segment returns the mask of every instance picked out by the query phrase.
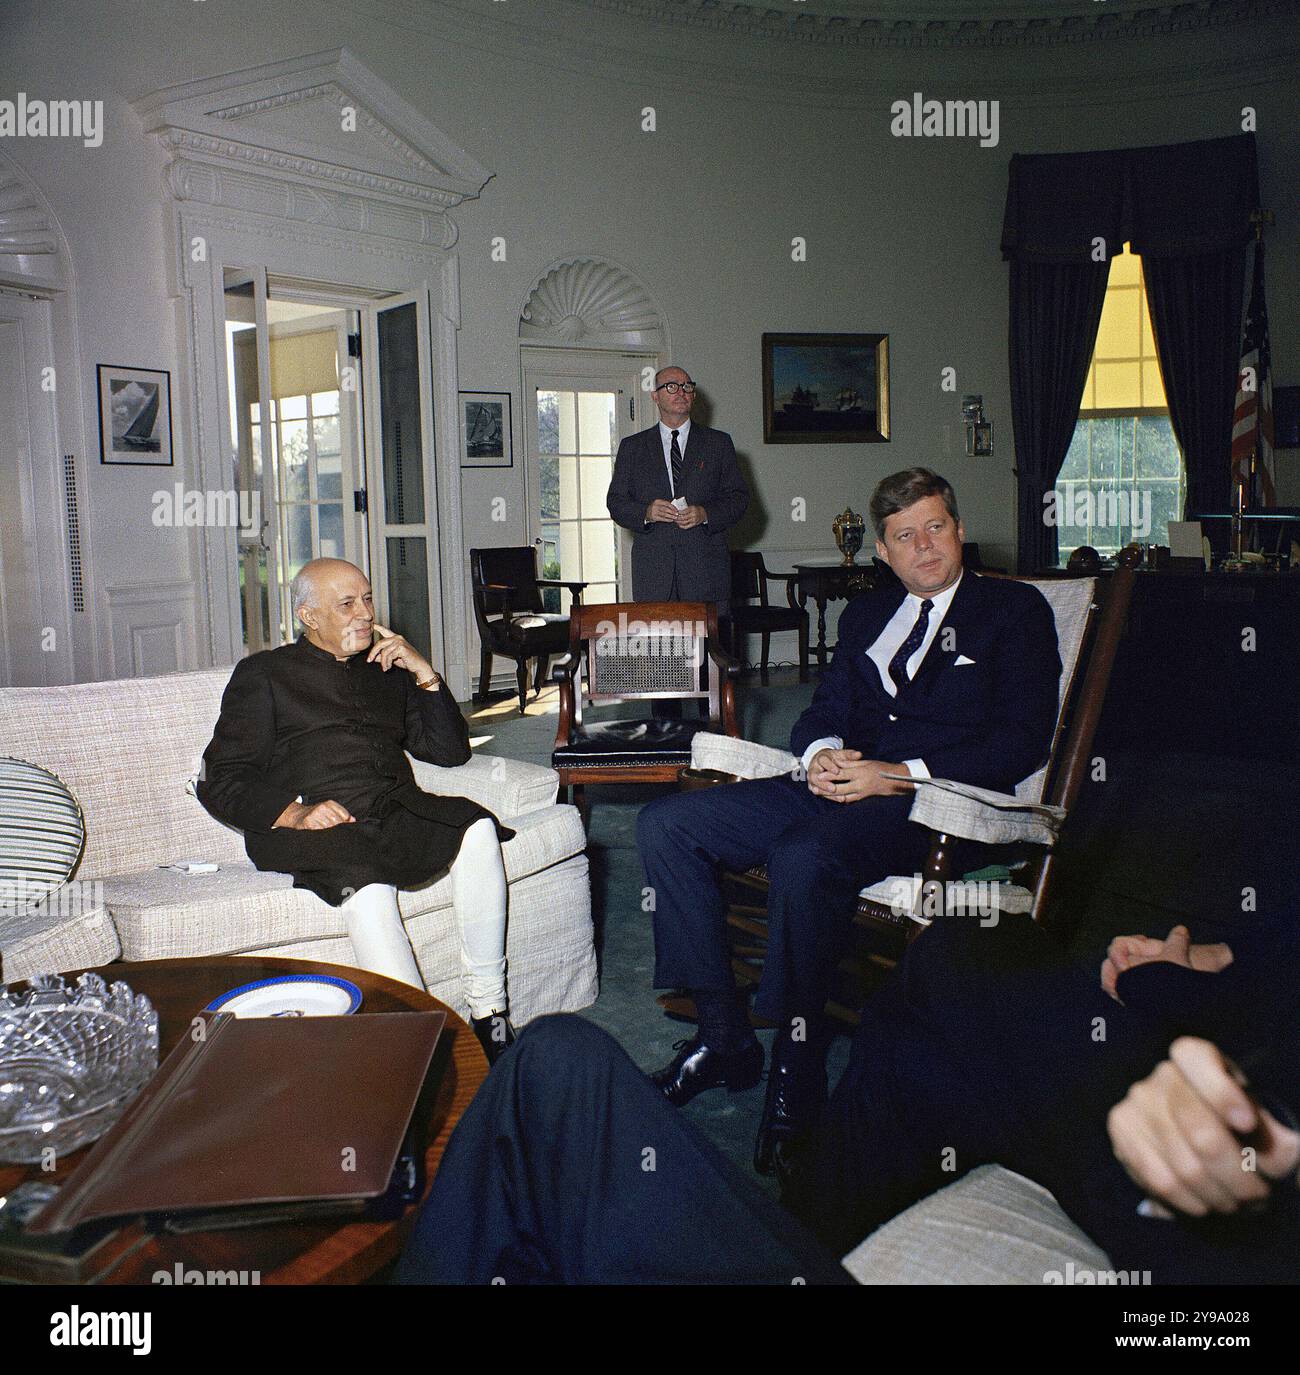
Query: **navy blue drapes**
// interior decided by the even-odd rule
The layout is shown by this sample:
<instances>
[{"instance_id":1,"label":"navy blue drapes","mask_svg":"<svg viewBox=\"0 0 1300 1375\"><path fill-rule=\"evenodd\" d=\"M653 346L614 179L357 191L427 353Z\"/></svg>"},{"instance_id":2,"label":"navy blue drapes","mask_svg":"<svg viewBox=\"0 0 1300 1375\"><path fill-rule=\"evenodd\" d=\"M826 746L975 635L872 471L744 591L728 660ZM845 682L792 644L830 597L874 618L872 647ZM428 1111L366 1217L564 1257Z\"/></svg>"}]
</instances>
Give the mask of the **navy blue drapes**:
<instances>
[{"instance_id":1,"label":"navy blue drapes","mask_svg":"<svg viewBox=\"0 0 1300 1375\"><path fill-rule=\"evenodd\" d=\"M1056 562L1056 529L1043 522L1044 496L1054 485L1071 439L1101 312L1110 259L1128 242L1143 259L1157 350L1173 424L1188 470L1188 508L1222 509L1227 498L1232 416L1238 362L1245 250L1259 196L1254 134L1191 143L1087 153L1012 156L1001 248L1010 266L1010 374L1018 495L1018 566L1026 573Z\"/></svg>"}]
</instances>

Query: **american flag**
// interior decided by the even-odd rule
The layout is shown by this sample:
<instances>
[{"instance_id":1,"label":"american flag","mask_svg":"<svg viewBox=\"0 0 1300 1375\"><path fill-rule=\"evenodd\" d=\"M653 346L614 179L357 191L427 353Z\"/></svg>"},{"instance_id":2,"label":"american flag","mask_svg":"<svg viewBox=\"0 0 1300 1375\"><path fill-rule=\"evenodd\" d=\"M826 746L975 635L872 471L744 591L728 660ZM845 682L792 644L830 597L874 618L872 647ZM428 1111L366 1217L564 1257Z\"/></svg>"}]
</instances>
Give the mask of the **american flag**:
<instances>
[{"instance_id":1,"label":"american flag","mask_svg":"<svg viewBox=\"0 0 1300 1375\"><path fill-rule=\"evenodd\" d=\"M1276 504L1274 477L1274 439L1270 345L1264 283L1264 246L1262 240L1256 243L1253 279L1245 326L1231 441L1231 464L1234 498L1240 484L1244 484L1249 508L1270 507ZM1257 451L1258 456L1252 481L1250 456Z\"/></svg>"}]
</instances>

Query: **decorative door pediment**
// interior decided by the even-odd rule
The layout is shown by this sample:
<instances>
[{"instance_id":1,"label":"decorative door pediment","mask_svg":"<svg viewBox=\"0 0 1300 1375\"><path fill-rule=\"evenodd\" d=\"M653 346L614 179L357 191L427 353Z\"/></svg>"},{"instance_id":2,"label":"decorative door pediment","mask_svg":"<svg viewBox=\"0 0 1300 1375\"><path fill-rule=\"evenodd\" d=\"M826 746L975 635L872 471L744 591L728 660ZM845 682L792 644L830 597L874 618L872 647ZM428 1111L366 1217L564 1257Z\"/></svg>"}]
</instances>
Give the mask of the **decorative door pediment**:
<instances>
[{"instance_id":1,"label":"decorative door pediment","mask_svg":"<svg viewBox=\"0 0 1300 1375\"><path fill-rule=\"evenodd\" d=\"M195 201L445 248L455 242L456 232L445 211L480 192L491 174L344 48L164 89L135 102L145 125L175 155L167 170L170 188L177 201Z\"/></svg>"}]
</instances>

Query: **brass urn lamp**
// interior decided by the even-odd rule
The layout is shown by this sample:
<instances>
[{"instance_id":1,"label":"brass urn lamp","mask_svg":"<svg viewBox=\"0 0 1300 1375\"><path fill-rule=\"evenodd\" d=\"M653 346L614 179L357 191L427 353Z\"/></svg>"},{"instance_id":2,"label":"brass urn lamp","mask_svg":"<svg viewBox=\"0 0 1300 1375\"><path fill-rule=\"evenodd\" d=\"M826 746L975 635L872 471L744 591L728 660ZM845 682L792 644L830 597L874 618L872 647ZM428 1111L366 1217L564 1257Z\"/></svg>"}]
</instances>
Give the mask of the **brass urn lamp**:
<instances>
[{"instance_id":1,"label":"brass urn lamp","mask_svg":"<svg viewBox=\"0 0 1300 1375\"><path fill-rule=\"evenodd\" d=\"M843 566L853 566L857 555L864 543L865 523L864 518L847 507L834 521L832 527L837 545L843 555Z\"/></svg>"}]
</instances>

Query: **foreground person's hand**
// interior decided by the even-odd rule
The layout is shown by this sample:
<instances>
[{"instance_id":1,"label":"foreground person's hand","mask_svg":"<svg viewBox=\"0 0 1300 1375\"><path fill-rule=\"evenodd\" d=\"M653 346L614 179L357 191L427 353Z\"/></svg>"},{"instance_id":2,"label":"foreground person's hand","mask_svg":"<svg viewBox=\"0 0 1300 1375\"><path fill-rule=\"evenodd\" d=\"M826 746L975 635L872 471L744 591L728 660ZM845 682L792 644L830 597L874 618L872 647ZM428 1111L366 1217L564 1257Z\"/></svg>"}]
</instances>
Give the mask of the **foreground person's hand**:
<instances>
[{"instance_id":1,"label":"foreground person's hand","mask_svg":"<svg viewBox=\"0 0 1300 1375\"><path fill-rule=\"evenodd\" d=\"M355 822L355 817L341 804L332 799L317 804L289 803L274 824L274 828L304 829L308 830L327 829L340 824Z\"/></svg>"},{"instance_id":2,"label":"foreground person's hand","mask_svg":"<svg viewBox=\"0 0 1300 1375\"><path fill-rule=\"evenodd\" d=\"M1200 972L1218 973L1232 963L1234 957L1231 948L1225 943L1191 944L1188 927L1180 924L1172 928L1165 939L1136 935L1116 937L1111 943L1101 968L1100 985L1115 1001L1121 1001L1117 989L1118 975L1128 969L1154 962L1169 962Z\"/></svg>"},{"instance_id":3,"label":"foreground person's hand","mask_svg":"<svg viewBox=\"0 0 1300 1375\"><path fill-rule=\"evenodd\" d=\"M1107 1127L1115 1155L1135 1183L1153 1197L1186 1214L1199 1217L1212 1213L1228 1214L1268 1198L1275 1183L1290 1175L1291 1188L1300 1158L1300 1134L1282 1125L1246 1093L1240 1071L1208 1040L1181 1036L1170 1046L1170 1056L1145 1079L1132 1085L1125 1098L1108 1113Z\"/></svg>"}]
</instances>

